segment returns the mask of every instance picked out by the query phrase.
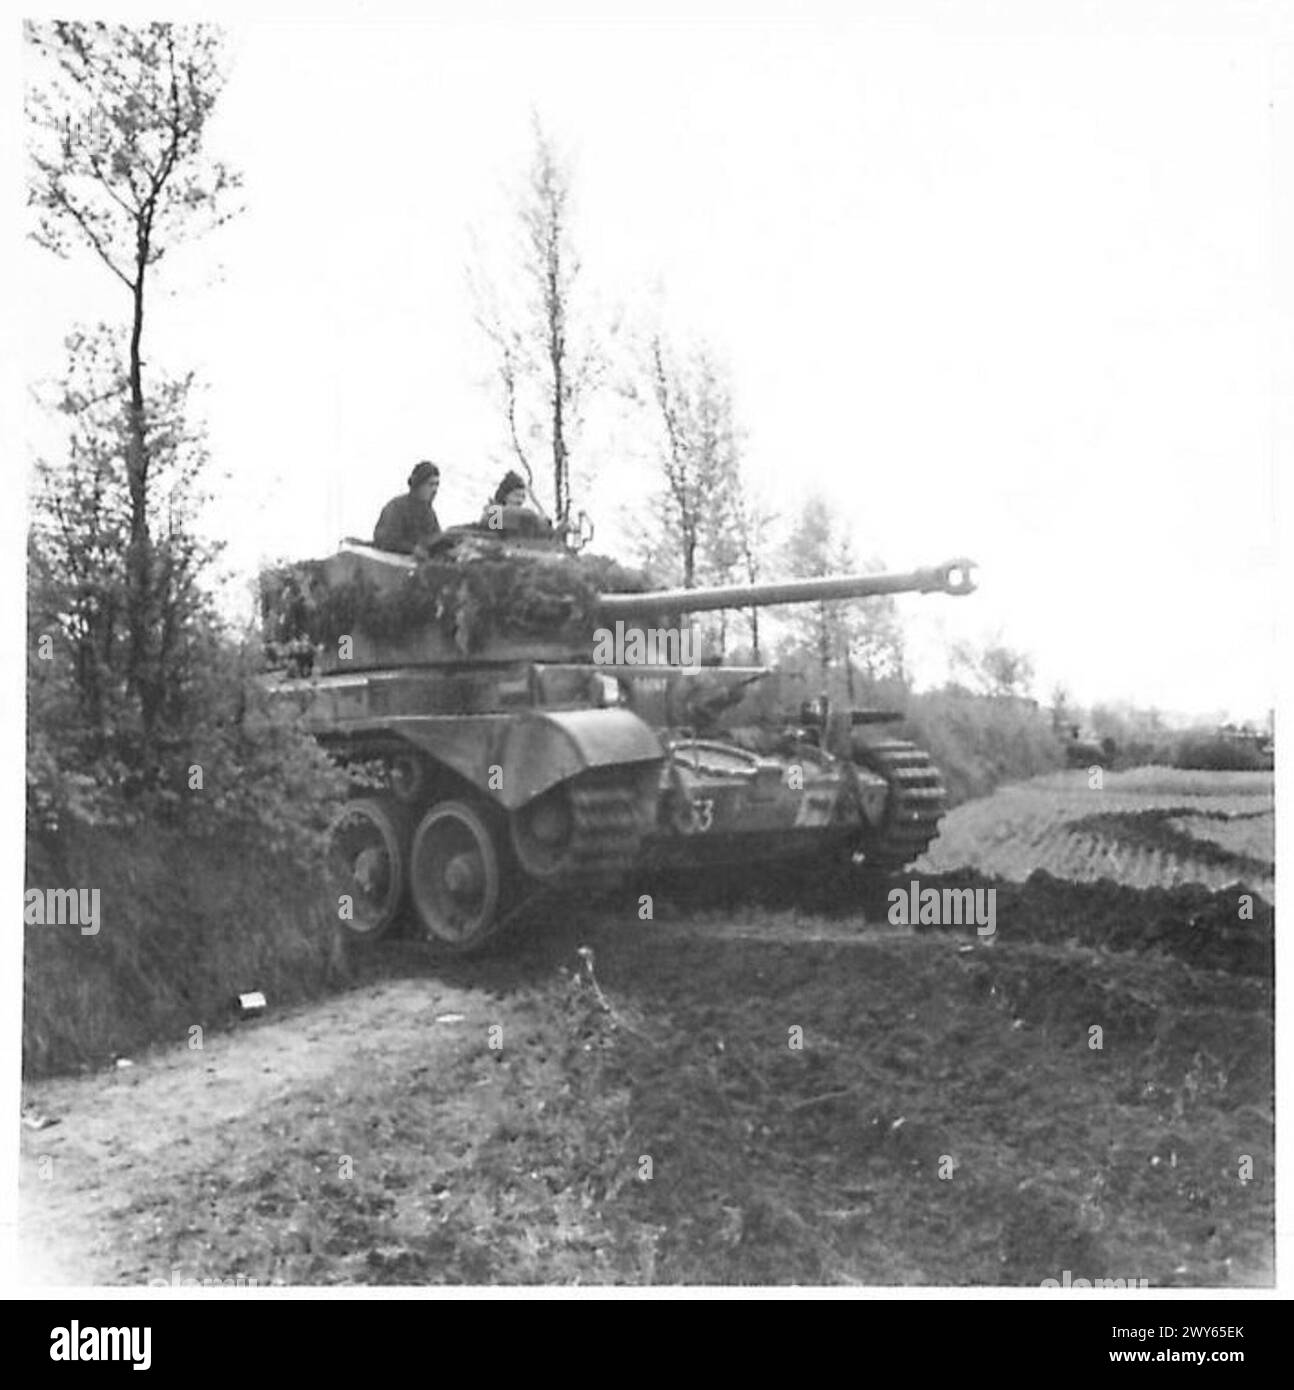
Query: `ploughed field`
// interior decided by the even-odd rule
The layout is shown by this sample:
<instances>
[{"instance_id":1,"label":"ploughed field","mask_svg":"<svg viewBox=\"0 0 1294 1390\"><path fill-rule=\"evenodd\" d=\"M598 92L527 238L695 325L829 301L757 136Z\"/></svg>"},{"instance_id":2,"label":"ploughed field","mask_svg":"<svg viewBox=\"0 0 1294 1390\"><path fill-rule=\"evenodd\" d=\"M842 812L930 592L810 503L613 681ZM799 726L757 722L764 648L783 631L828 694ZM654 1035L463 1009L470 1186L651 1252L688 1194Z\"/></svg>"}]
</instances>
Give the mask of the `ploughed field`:
<instances>
[{"instance_id":1,"label":"ploughed field","mask_svg":"<svg viewBox=\"0 0 1294 1390\"><path fill-rule=\"evenodd\" d=\"M987 874L1020 881L1040 869L1062 878L1087 882L1107 878L1138 889L1196 883L1219 889L1240 878L1270 899L1273 895L1274 831L1273 778L1271 773L1194 771L1152 767L1102 775L1102 787L1092 789L1086 772L1059 773L1000 790L995 796L961 806L946 822L924 865L937 871L972 865Z\"/></svg>"},{"instance_id":2,"label":"ploughed field","mask_svg":"<svg viewBox=\"0 0 1294 1390\"><path fill-rule=\"evenodd\" d=\"M208 1037L201 1052L175 1042L121 1070L29 1086L26 1103L59 1124L24 1131L22 1243L32 1278L78 1282L440 1283L1007 1284L1122 1278L1158 1286L1264 1285L1273 1279L1272 775L1145 770L1107 775L1099 792L1081 771L1036 780L961 807L902 885L993 891L996 928L891 925L882 899L864 911L822 881L633 886L599 906L562 908L488 960L448 962L399 941L354 964L354 986L326 1002ZM640 920L640 893L652 892L652 921Z\"/></svg>"}]
</instances>

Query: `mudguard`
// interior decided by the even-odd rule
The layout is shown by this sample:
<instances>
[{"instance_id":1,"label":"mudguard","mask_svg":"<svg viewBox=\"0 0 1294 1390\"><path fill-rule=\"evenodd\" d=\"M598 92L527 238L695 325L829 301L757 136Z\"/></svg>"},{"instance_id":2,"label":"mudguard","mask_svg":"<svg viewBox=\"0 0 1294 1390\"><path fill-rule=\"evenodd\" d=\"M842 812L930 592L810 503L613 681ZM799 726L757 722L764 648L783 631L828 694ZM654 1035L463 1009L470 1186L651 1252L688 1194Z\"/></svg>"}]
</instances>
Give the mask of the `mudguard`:
<instances>
[{"instance_id":1,"label":"mudguard","mask_svg":"<svg viewBox=\"0 0 1294 1390\"><path fill-rule=\"evenodd\" d=\"M664 762L664 752L658 737L646 723L627 709L562 711L534 710L515 715L398 717L373 724L371 730L396 733L467 779L509 811L517 809L557 784L588 770L631 765L640 768Z\"/></svg>"},{"instance_id":2,"label":"mudguard","mask_svg":"<svg viewBox=\"0 0 1294 1390\"><path fill-rule=\"evenodd\" d=\"M553 786L587 770L628 765L662 764L665 754L658 735L638 716L624 709L587 710L537 711L509 727L504 748L504 789L500 798L508 810L518 808Z\"/></svg>"}]
</instances>

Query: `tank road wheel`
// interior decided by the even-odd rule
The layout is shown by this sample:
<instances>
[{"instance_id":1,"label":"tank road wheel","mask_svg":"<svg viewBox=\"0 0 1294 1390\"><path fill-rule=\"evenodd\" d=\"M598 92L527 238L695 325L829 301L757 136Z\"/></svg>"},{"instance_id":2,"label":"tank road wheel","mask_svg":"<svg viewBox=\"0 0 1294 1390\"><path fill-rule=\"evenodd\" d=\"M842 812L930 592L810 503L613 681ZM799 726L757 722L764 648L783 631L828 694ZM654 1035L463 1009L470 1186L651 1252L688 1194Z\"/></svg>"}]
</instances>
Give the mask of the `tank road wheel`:
<instances>
[{"instance_id":1,"label":"tank road wheel","mask_svg":"<svg viewBox=\"0 0 1294 1390\"><path fill-rule=\"evenodd\" d=\"M518 862L525 873L538 880L545 881L557 878L568 865L575 833L575 824L568 785L559 784L537 798L510 818L511 843Z\"/></svg>"},{"instance_id":2,"label":"tank road wheel","mask_svg":"<svg viewBox=\"0 0 1294 1390\"><path fill-rule=\"evenodd\" d=\"M350 916L340 916L341 925L354 936L373 941L387 934L396 918L404 898L406 826L402 810L388 799L370 798L348 801L331 826L328 858L338 895L345 894L350 898Z\"/></svg>"},{"instance_id":3,"label":"tank road wheel","mask_svg":"<svg viewBox=\"0 0 1294 1390\"><path fill-rule=\"evenodd\" d=\"M502 889L500 858L493 833L479 812L463 801L446 801L433 806L423 817L414 832L410 854L410 889L414 908L429 937L451 949L465 954L482 946L497 930Z\"/></svg>"},{"instance_id":4,"label":"tank road wheel","mask_svg":"<svg viewBox=\"0 0 1294 1390\"><path fill-rule=\"evenodd\" d=\"M509 818L511 849L524 874L542 884L603 889L622 883L638 859L645 828L641 821L636 789L621 771L606 772L584 773L545 792Z\"/></svg>"}]
</instances>

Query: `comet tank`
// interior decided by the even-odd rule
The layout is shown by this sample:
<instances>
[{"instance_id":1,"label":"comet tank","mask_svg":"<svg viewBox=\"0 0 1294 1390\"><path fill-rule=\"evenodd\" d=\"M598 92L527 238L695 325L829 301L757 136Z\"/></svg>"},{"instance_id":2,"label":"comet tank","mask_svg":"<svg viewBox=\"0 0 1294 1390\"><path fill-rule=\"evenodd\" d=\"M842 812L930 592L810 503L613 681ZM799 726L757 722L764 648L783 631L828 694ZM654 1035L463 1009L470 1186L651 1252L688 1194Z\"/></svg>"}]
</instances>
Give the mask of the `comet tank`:
<instances>
[{"instance_id":1,"label":"comet tank","mask_svg":"<svg viewBox=\"0 0 1294 1390\"><path fill-rule=\"evenodd\" d=\"M351 908L343 926L356 937L374 941L402 922L455 952L476 951L541 896L605 894L655 875L693 875L723 866L789 864L890 875L917 860L937 834L947 799L939 773L924 750L887 732L897 713L828 707L825 697L787 707L775 668L705 664L691 645L688 619L696 613L908 593L966 594L974 588L967 559L909 572L674 590L651 589L635 571L575 551L521 509L501 508L490 525L451 528L418 560L350 541L329 559L292 566L263 577L265 642L281 671L265 680L270 706L301 712L310 730L353 774L355 792L332 825L331 865Z\"/></svg>"}]
</instances>

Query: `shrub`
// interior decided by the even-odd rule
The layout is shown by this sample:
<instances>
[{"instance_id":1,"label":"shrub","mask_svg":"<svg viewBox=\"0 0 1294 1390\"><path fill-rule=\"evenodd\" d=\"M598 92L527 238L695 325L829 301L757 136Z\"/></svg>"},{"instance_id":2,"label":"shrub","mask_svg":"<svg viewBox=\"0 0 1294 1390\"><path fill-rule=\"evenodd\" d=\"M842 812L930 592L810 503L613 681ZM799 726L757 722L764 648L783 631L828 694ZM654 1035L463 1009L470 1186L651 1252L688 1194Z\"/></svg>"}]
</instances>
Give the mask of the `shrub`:
<instances>
[{"instance_id":1,"label":"shrub","mask_svg":"<svg viewBox=\"0 0 1294 1390\"><path fill-rule=\"evenodd\" d=\"M152 743L146 759L129 731L96 731L77 719L68 702L33 700L30 706L27 776L28 838L26 888L99 890L101 931L84 936L76 925L27 925L25 946L24 1055L26 1070L37 1075L99 1060L194 1026L210 1027L227 1017L236 994L258 988L279 1002L318 993L326 984L335 918L320 884L326 827L345 796L347 780L298 721L261 717L251 679L257 658L254 648L214 642L187 699L186 718Z\"/></svg>"},{"instance_id":2,"label":"shrub","mask_svg":"<svg viewBox=\"0 0 1294 1390\"><path fill-rule=\"evenodd\" d=\"M1254 771L1273 769L1274 761L1270 751L1265 751L1261 742L1257 739L1233 738L1207 734L1194 734L1183 737L1177 749L1175 765L1181 769Z\"/></svg>"},{"instance_id":3,"label":"shrub","mask_svg":"<svg viewBox=\"0 0 1294 1390\"><path fill-rule=\"evenodd\" d=\"M1025 779L1062 766L1065 757L1049 721L1032 701L1008 696L980 696L951 686L941 690L909 694L901 734L928 751L942 774L952 805L987 794L1004 781Z\"/></svg>"}]
</instances>

